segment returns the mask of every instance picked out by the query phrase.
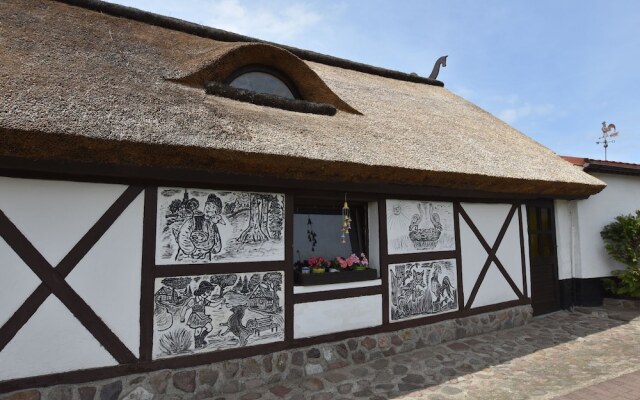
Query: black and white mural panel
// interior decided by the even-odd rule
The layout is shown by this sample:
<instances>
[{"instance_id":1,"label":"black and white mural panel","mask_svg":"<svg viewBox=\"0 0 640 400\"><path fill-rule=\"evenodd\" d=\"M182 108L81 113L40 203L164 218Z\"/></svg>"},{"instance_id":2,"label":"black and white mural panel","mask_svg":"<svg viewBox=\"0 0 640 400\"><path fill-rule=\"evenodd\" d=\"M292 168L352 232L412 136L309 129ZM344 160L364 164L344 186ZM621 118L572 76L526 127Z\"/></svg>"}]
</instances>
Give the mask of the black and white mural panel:
<instances>
[{"instance_id":1,"label":"black and white mural panel","mask_svg":"<svg viewBox=\"0 0 640 400\"><path fill-rule=\"evenodd\" d=\"M455 233L453 203L445 202L418 201L408 200L396 200L390 199L386 201L388 254L402 254L441 251L450 251L455 250Z\"/></svg>"},{"instance_id":2,"label":"black and white mural panel","mask_svg":"<svg viewBox=\"0 0 640 400\"><path fill-rule=\"evenodd\" d=\"M270 272L238 273L157 278L155 281L154 300L154 325L153 358L157 359L265 344L284 340L284 274L281 270Z\"/></svg>"},{"instance_id":3,"label":"black and white mural panel","mask_svg":"<svg viewBox=\"0 0 640 400\"><path fill-rule=\"evenodd\" d=\"M458 284L456 262L455 258L440 260L409 263L390 264L388 269L389 273L389 291L391 303L389 309L391 322L418 318L456 311L459 309L457 290Z\"/></svg>"},{"instance_id":4,"label":"black and white mural panel","mask_svg":"<svg viewBox=\"0 0 640 400\"><path fill-rule=\"evenodd\" d=\"M158 188L158 195L156 253L156 265L262 261L279 261L284 259L284 194L240 192L177 188Z\"/></svg>"}]
</instances>

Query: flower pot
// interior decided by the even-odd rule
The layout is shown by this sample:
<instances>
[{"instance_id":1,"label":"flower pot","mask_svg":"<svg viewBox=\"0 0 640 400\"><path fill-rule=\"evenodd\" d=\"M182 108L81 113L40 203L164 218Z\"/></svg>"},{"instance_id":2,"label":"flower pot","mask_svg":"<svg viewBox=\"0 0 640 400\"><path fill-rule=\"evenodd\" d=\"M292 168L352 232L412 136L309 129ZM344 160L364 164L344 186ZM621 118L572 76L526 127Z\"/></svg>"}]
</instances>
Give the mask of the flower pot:
<instances>
[{"instance_id":1,"label":"flower pot","mask_svg":"<svg viewBox=\"0 0 640 400\"><path fill-rule=\"evenodd\" d=\"M321 274L325 273L325 269L323 268L314 268L313 270L312 268L312 273L315 274Z\"/></svg>"},{"instance_id":2,"label":"flower pot","mask_svg":"<svg viewBox=\"0 0 640 400\"><path fill-rule=\"evenodd\" d=\"M302 274L297 271L294 271L294 281L296 285L301 285L305 286L343 283L378 279L378 275L377 270L369 268L361 271L343 271L336 273Z\"/></svg>"}]
</instances>

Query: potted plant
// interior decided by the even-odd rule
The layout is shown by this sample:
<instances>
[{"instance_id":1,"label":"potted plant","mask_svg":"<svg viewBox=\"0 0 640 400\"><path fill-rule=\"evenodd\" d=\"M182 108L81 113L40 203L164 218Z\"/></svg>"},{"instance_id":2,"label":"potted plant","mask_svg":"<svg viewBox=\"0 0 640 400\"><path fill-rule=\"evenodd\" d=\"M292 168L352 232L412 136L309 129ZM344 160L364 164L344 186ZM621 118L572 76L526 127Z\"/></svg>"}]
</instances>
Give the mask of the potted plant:
<instances>
[{"instance_id":1,"label":"potted plant","mask_svg":"<svg viewBox=\"0 0 640 400\"><path fill-rule=\"evenodd\" d=\"M327 261L322 257L312 257L307 260L307 262L311 269L311 272L315 274L325 273L327 270L331 265L331 263Z\"/></svg>"},{"instance_id":2,"label":"potted plant","mask_svg":"<svg viewBox=\"0 0 640 400\"><path fill-rule=\"evenodd\" d=\"M342 270L347 271L363 271L368 269L368 260L365 254L362 252L359 258L356 254L351 254L348 258L337 257L336 260L338 264Z\"/></svg>"},{"instance_id":3,"label":"potted plant","mask_svg":"<svg viewBox=\"0 0 640 400\"><path fill-rule=\"evenodd\" d=\"M369 262L365 254L361 252L360 257L353 253L348 257L337 257L333 260L329 261L322 257L313 257L303 261L298 261L295 266L294 275L295 283L301 285L314 285L351 282L375 279L377 279L377 270L369 268Z\"/></svg>"}]
</instances>

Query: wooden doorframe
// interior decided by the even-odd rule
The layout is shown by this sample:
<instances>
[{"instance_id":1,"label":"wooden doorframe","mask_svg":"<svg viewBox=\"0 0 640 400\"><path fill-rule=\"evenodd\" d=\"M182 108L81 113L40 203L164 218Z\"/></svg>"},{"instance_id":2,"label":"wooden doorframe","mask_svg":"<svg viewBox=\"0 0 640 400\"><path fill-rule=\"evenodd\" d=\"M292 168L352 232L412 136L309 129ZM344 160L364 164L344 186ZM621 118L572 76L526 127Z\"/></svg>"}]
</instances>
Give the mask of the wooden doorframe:
<instances>
[{"instance_id":1,"label":"wooden doorframe","mask_svg":"<svg viewBox=\"0 0 640 400\"><path fill-rule=\"evenodd\" d=\"M555 205L553 200L538 200L526 202L527 220L527 237L530 244L531 240L530 234L535 233L538 237L538 249L542 249L542 236L551 234L551 247L552 253L543 264L552 264L552 292L555 296L555 304L547 302L536 301L536 289L534 288L535 274L540 271L535 266L542 264L538 262L541 257L534 261L534 256L532 252L531 246L529 246L529 262L531 278L531 301L534 315L538 315L556 311L561 309L561 302L558 267L557 248L555 213ZM540 229L541 216L540 209L549 209L549 229ZM536 210L537 228L534 233L529 223L529 216L530 210Z\"/></svg>"}]
</instances>

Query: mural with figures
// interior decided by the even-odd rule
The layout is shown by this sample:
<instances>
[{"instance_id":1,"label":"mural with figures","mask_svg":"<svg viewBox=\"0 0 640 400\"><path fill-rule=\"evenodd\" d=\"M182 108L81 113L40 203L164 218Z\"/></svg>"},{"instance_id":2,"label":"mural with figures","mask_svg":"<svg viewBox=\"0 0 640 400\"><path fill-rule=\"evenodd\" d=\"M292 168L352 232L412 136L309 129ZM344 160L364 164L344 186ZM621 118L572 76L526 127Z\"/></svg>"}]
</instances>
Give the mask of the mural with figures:
<instances>
[{"instance_id":1,"label":"mural with figures","mask_svg":"<svg viewBox=\"0 0 640 400\"><path fill-rule=\"evenodd\" d=\"M156 264L184 264L256 261L275 261L284 259L284 196L279 194L218 191L199 189L159 188L158 193L156 257Z\"/></svg>"},{"instance_id":2,"label":"mural with figures","mask_svg":"<svg viewBox=\"0 0 640 400\"><path fill-rule=\"evenodd\" d=\"M458 310L457 285L457 272L455 259L441 260L411 263L389 264L389 291L391 299L390 312L390 321L396 321L417 318L450 312Z\"/></svg>"},{"instance_id":3,"label":"mural with figures","mask_svg":"<svg viewBox=\"0 0 640 400\"><path fill-rule=\"evenodd\" d=\"M448 251L455 250L455 236L453 203L443 202L415 201L408 200L387 200L386 204L387 222L388 254L401 254L436 251Z\"/></svg>"},{"instance_id":4,"label":"mural with figures","mask_svg":"<svg viewBox=\"0 0 640 400\"><path fill-rule=\"evenodd\" d=\"M177 277L157 278L155 282L154 307L154 328L153 351L154 359L164 358L243 347L280 341L284 341L284 310L283 271L275 272L223 274Z\"/></svg>"}]
</instances>

